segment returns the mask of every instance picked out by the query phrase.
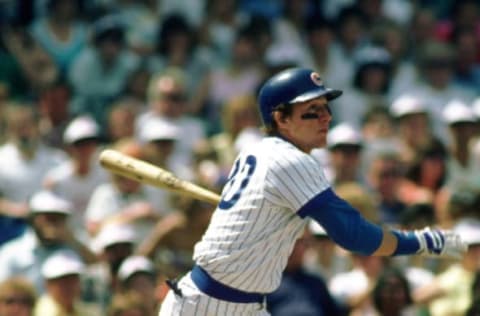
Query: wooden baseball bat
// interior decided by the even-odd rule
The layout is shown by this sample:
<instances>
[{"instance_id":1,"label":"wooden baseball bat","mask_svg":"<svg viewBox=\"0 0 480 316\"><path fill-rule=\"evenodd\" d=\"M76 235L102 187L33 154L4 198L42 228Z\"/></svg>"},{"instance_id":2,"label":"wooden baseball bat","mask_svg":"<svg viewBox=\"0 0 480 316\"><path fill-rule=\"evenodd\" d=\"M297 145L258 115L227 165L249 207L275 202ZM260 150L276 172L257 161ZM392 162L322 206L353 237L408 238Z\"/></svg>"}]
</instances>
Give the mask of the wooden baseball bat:
<instances>
[{"instance_id":1,"label":"wooden baseball bat","mask_svg":"<svg viewBox=\"0 0 480 316\"><path fill-rule=\"evenodd\" d=\"M101 152L99 157L100 163L103 167L113 173L147 184L171 191L210 203L215 205L219 203L220 199L219 195L213 192L188 181L180 179L171 172L142 160L128 156L118 151L110 149L106 149Z\"/></svg>"}]
</instances>

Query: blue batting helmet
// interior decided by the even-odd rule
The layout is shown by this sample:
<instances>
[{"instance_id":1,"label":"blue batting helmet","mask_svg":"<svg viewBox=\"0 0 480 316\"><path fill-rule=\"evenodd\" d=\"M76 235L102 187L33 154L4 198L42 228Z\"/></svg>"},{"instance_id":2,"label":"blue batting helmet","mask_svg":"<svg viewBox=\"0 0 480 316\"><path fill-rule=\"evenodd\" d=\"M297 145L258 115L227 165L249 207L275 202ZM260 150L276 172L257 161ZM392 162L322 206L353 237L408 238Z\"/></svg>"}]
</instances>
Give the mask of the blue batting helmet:
<instances>
[{"instance_id":1,"label":"blue batting helmet","mask_svg":"<svg viewBox=\"0 0 480 316\"><path fill-rule=\"evenodd\" d=\"M340 90L336 90L325 87L323 82L319 74L311 69L301 68L290 68L280 72L269 79L264 83L259 92L258 101L262 119L265 125L272 124L272 118L271 114L275 108L282 104L289 104L308 101L321 96L325 96L328 100L332 100L340 96L343 92Z\"/></svg>"}]
</instances>

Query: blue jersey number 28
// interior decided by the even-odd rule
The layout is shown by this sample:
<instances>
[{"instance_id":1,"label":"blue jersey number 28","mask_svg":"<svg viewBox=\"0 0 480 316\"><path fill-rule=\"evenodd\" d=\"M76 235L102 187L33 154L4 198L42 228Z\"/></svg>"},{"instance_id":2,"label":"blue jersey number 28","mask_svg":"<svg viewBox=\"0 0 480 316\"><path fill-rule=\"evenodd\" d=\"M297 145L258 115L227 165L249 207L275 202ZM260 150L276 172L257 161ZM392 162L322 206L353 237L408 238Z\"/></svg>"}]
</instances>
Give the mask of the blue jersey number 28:
<instances>
[{"instance_id":1,"label":"blue jersey number 28","mask_svg":"<svg viewBox=\"0 0 480 316\"><path fill-rule=\"evenodd\" d=\"M225 186L222 196L222 198L218 206L220 209L227 210L231 208L239 199L243 191L247 186L254 171L256 167L256 157L252 155L248 155L245 160L241 163L239 158L235 163L233 171Z\"/></svg>"}]
</instances>

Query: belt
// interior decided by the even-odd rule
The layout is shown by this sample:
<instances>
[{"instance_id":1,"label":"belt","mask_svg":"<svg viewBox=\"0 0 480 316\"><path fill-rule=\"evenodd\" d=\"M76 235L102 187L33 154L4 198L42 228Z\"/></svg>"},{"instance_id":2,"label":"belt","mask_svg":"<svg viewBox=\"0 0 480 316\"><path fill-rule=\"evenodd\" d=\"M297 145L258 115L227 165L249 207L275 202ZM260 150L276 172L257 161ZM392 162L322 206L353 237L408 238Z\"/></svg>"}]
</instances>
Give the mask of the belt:
<instances>
[{"instance_id":1,"label":"belt","mask_svg":"<svg viewBox=\"0 0 480 316\"><path fill-rule=\"evenodd\" d=\"M210 276L204 269L197 265L195 265L191 272L191 278L192 280L199 290L208 295L217 299L237 303L258 303L263 304L265 299L265 294L252 292L247 292L236 289L223 284L217 281Z\"/></svg>"}]
</instances>

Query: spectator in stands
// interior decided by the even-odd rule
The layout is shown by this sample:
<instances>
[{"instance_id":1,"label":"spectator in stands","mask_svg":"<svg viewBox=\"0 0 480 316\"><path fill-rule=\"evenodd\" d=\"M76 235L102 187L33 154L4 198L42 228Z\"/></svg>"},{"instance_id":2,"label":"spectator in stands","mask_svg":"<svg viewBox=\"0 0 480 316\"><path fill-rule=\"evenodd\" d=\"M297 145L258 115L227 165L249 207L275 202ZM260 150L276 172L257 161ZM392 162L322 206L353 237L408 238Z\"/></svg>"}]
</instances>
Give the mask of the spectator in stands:
<instances>
[{"instance_id":1,"label":"spectator in stands","mask_svg":"<svg viewBox=\"0 0 480 316\"><path fill-rule=\"evenodd\" d=\"M404 179L399 187L399 195L401 200L408 205L425 202L433 204L442 193L447 177L447 165L448 153L444 146L439 143L430 146L418 151L414 160L410 163L405 165ZM436 220L441 220L438 216Z\"/></svg>"},{"instance_id":2,"label":"spectator in stands","mask_svg":"<svg viewBox=\"0 0 480 316\"><path fill-rule=\"evenodd\" d=\"M68 217L71 213L71 207L69 202L47 191L41 191L34 194L29 203L30 215L29 221L30 227L21 236L8 242L0 248L0 280L4 280L13 276L23 276L33 283L39 294L44 292L45 286L41 272L41 267L49 255L60 249L69 249L76 252L81 255L85 262L90 263L96 261L96 256L82 243L74 237L67 224Z\"/></svg>"},{"instance_id":3,"label":"spectator in stands","mask_svg":"<svg viewBox=\"0 0 480 316\"><path fill-rule=\"evenodd\" d=\"M57 80L40 91L38 95L39 121L39 127L41 136L46 145L58 148L63 148L63 134L70 119L69 107L72 96L72 92L70 87L65 80L61 79Z\"/></svg>"},{"instance_id":4,"label":"spectator in stands","mask_svg":"<svg viewBox=\"0 0 480 316\"><path fill-rule=\"evenodd\" d=\"M105 2L103 3L110 6L107 11L117 13L124 23L125 27L125 42L128 48L137 55L142 58L146 58L154 52L155 48L157 31L159 23L163 18L158 10L160 3L157 4L155 1L140 1L124 0L122 1Z\"/></svg>"},{"instance_id":5,"label":"spectator in stands","mask_svg":"<svg viewBox=\"0 0 480 316\"><path fill-rule=\"evenodd\" d=\"M18 88L23 88L20 92L15 86L18 83L12 81L8 88L13 92L12 96L20 96L20 98L30 97L34 97L43 89L59 78L59 71L55 63L48 53L43 48L32 36L25 26L19 25L8 24L2 26L2 30L1 34L3 42L9 53L20 67L21 71L20 79L26 79L26 85L23 85L24 81L20 80ZM14 75L10 80L15 79Z\"/></svg>"},{"instance_id":6,"label":"spectator in stands","mask_svg":"<svg viewBox=\"0 0 480 316\"><path fill-rule=\"evenodd\" d=\"M159 302L156 297L157 279L157 272L153 262L148 258L140 256L132 256L125 259L120 266L118 273L118 278L121 283L121 292L132 292L137 293L142 297L143 303L148 312L146 315L157 315L159 308Z\"/></svg>"},{"instance_id":7,"label":"spectator in stands","mask_svg":"<svg viewBox=\"0 0 480 316\"><path fill-rule=\"evenodd\" d=\"M346 122L358 128L361 128L361 120L371 107L380 105L386 106L388 103L388 99L391 80L391 72L392 64L391 57L387 50L381 47L368 46L358 50L354 56L354 71L352 84L352 88L346 90L342 98L335 102L335 106L331 106L334 114L334 118L340 122Z\"/></svg>"},{"instance_id":8,"label":"spectator in stands","mask_svg":"<svg viewBox=\"0 0 480 316\"><path fill-rule=\"evenodd\" d=\"M143 109L144 104L139 104L137 100L128 98L122 98L113 104L108 114L108 123L106 139L106 143L112 144L123 139L134 138L135 136L135 121L137 116Z\"/></svg>"},{"instance_id":9,"label":"spectator in stands","mask_svg":"<svg viewBox=\"0 0 480 316\"><path fill-rule=\"evenodd\" d=\"M44 187L58 194L72 203L72 215L70 218L70 223L73 230L78 237L87 239L88 235L85 226L85 213L88 203L95 188L101 183L108 181L108 176L106 171L102 168L98 162L98 146L100 139L100 129L95 121L90 116L79 116L71 121L68 125L63 136L63 142L71 158L51 170L46 175L44 181Z\"/></svg>"},{"instance_id":10,"label":"spectator in stands","mask_svg":"<svg viewBox=\"0 0 480 316\"><path fill-rule=\"evenodd\" d=\"M326 174L334 185L338 185L345 182L354 181L359 181L360 183L364 183L363 175L361 169L362 157L363 141L361 133L357 128L347 123L343 123L335 126L329 133L327 137L327 144L331 165L330 175Z\"/></svg>"},{"instance_id":11,"label":"spectator in stands","mask_svg":"<svg viewBox=\"0 0 480 316\"><path fill-rule=\"evenodd\" d=\"M235 34L242 24L245 23L246 17L241 11L237 10L238 6L238 1L232 0L205 0L203 19L199 29L200 29L199 38L201 44L206 46L213 50L214 55L213 60L217 65L226 64L231 57L231 51L235 38Z\"/></svg>"},{"instance_id":12,"label":"spectator in stands","mask_svg":"<svg viewBox=\"0 0 480 316\"><path fill-rule=\"evenodd\" d=\"M467 252L459 263L454 263L448 266L446 270L439 274L429 283L415 290L413 295L415 303L428 304L430 315L435 316L456 316L465 315L465 313L472 303L472 293L471 289L478 269L478 264L480 257L480 222L470 219L466 219L457 223L454 228L468 244L469 248Z\"/></svg>"},{"instance_id":13,"label":"spectator in stands","mask_svg":"<svg viewBox=\"0 0 480 316\"><path fill-rule=\"evenodd\" d=\"M428 7L425 7L416 9L405 31L409 35L407 39L407 56L413 60L417 60L419 56L419 48L427 42L435 39L435 35L436 17L433 9Z\"/></svg>"},{"instance_id":14,"label":"spectator in stands","mask_svg":"<svg viewBox=\"0 0 480 316\"><path fill-rule=\"evenodd\" d=\"M256 90L259 85L264 78L265 72L257 43L257 37L256 30L247 25L237 30L231 49L231 57L228 62L221 66L213 69L201 82L197 93L192 100L193 104L193 112L202 117L207 125L207 130L210 135L220 132L220 114L227 101L236 96L249 94Z\"/></svg>"},{"instance_id":15,"label":"spectator in stands","mask_svg":"<svg viewBox=\"0 0 480 316\"><path fill-rule=\"evenodd\" d=\"M385 268L384 258L363 256L358 254L351 254L353 265L352 270L337 274L331 278L328 287L334 298L340 303L342 307L346 308L350 311L351 315L369 315L375 311L371 294L380 274Z\"/></svg>"},{"instance_id":16,"label":"spectator in stands","mask_svg":"<svg viewBox=\"0 0 480 316\"><path fill-rule=\"evenodd\" d=\"M320 276L307 271L304 267L304 256L305 252L309 246L311 236L307 230L304 235L296 241L295 245L286 265L279 288L267 296L267 309L273 315L303 315L328 315L335 316L344 314L331 295L324 279Z\"/></svg>"},{"instance_id":17,"label":"spectator in stands","mask_svg":"<svg viewBox=\"0 0 480 316\"><path fill-rule=\"evenodd\" d=\"M129 226L111 224L102 227L98 234L91 240L90 247L98 257L98 261L94 264L89 265L84 275L84 291L83 296L84 300L97 306L106 311L111 302L113 295L121 290L120 281L118 278L118 271L123 261L134 253L138 238L136 232Z\"/></svg>"},{"instance_id":18,"label":"spectator in stands","mask_svg":"<svg viewBox=\"0 0 480 316\"><path fill-rule=\"evenodd\" d=\"M388 315L393 316L417 315L419 309L414 307L410 286L407 279L401 270L389 267L380 274L376 283L373 289L372 295L376 311L378 316Z\"/></svg>"},{"instance_id":19,"label":"spectator in stands","mask_svg":"<svg viewBox=\"0 0 480 316\"><path fill-rule=\"evenodd\" d=\"M391 59L390 76L391 74L391 83L388 96L390 100L394 99L401 95L410 91L415 85L417 83L418 77L417 71L415 66L408 54L408 41L407 41L409 34L405 32L404 26L391 21L390 21L374 25L371 31L371 39L373 45L377 45L386 49L390 55Z\"/></svg>"},{"instance_id":20,"label":"spectator in stands","mask_svg":"<svg viewBox=\"0 0 480 316\"><path fill-rule=\"evenodd\" d=\"M86 219L87 230L91 236L95 236L102 226L112 223L133 226L138 235L140 241L149 233L155 222L170 211L169 201L163 195L159 195L158 190L152 187L116 174L111 174L110 181L103 183L97 185L88 203L85 215ZM117 150L122 153L138 159L144 159L144 154L141 146L136 140L128 139L115 144L112 149Z\"/></svg>"},{"instance_id":21,"label":"spectator in stands","mask_svg":"<svg viewBox=\"0 0 480 316\"><path fill-rule=\"evenodd\" d=\"M29 91L29 84L25 74L23 73L23 69L13 51L10 51L7 45L9 34L8 20L3 22L0 17L0 25L2 29L0 33L0 60L3 60L0 64L0 106L9 99L16 99L23 98Z\"/></svg>"},{"instance_id":22,"label":"spectator in stands","mask_svg":"<svg viewBox=\"0 0 480 316\"><path fill-rule=\"evenodd\" d=\"M34 316L55 315L61 315L84 316L98 314L98 310L94 310L92 306L87 306L81 299L81 277L84 272L85 266L77 254L71 251L63 250L58 250L47 257L41 268L42 273L46 286L46 292L40 296L34 307Z\"/></svg>"},{"instance_id":23,"label":"spectator in stands","mask_svg":"<svg viewBox=\"0 0 480 316\"><path fill-rule=\"evenodd\" d=\"M340 57L334 54L332 44L335 39L335 24L328 20L318 15L314 15L306 20L305 32L306 42L308 46L307 53L308 53L306 61L300 61L299 65L303 63L308 67L315 69L321 74L323 79L331 86L345 86L350 78L345 79L345 74L338 71L338 67L342 67Z\"/></svg>"},{"instance_id":24,"label":"spectator in stands","mask_svg":"<svg viewBox=\"0 0 480 316\"><path fill-rule=\"evenodd\" d=\"M336 81L339 86L350 88L353 82L355 65L354 62L354 57L360 47L364 45L366 34L366 25L361 13L353 6L345 6L339 13L335 21L336 29L336 36L332 46L332 54L338 57L339 62L335 64L339 66L336 70L339 74L336 76L343 76Z\"/></svg>"},{"instance_id":25,"label":"spectator in stands","mask_svg":"<svg viewBox=\"0 0 480 316\"><path fill-rule=\"evenodd\" d=\"M169 165L171 156L174 151L180 135L180 129L174 124L168 121L157 118L152 118L145 123L145 125L141 126L138 137L140 142L142 143L145 160L155 165L171 170Z\"/></svg>"},{"instance_id":26,"label":"spectator in stands","mask_svg":"<svg viewBox=\"0 0 480 316\"><path fill-rule=\"evenodd\" d=\"M280 1L282 5L282 10L280 15L272 20L272 29L273 41L268 50L287 50L295 52L291 54L297 57L293 61L300 66L304 62L308 55L308 44L305 40L304 36L305 32L305 22L309 17L310 11L309 2L304 0L296 1L288 1L284 0Z\"/></svg>"},{"instance_id":27,"label":"spectator in stands","mask_svg":"<svg viewBox=\"0 0 480 316\"><path fill-rule=\"evenodd\" d=\"M129 75L126 80L125 86L120 97L114 101L114 104L128 100L128 102L134 103L139 109L143 110L147 104L147 99L148 85L154 72L153 67L148 65L147 61L143 60Z\"/></svg>"},{"instance_id":28,"label":"spectator in stands","mask_svg":"<svg viewBox=\"0 0 480 316\"><path fill-rule=\"evenodd\" d=\"M401 161L407 165L413 162L418 152L422 151L431 146L442 146L442 143L433 130L433 121L434 117L431 113L426 104L427 100L408 94L404 94L395 99L390 106L390 112L395 119L397 124L398 134L400 142L399 151Z\"/></svg>"},{"instance_id":29,"label":"spectator in stands","mask_svg":"<svg viewBox=\"0 0 480 316\"><path fill-rule=\"evenodd\" d=\"M7 106L4 113L6 122L7 141L0 148L0 190L1 194L0 203L0 229L2 233L0 237L0 244L20 235L27 226L25 219L28 214L28 199L37 191L41 189L43 178L48 170L64 161L66 157L64 152L45 146L40 139L38 121L38 115L33 104L12 103Z\"/></svg>"},{"instance_id":30,"label":"spectator in stands","mask_svg":"<svg viewBox=\"0 0 480 316\"><path fill-rule=\"evenodd\" d=\"M68 73L68 79L73 88L74 96L72 103L71 111L74 115L81 114L90 114L102 128L106 127L106 118L108 111L108 107L115 98L121 95L124 89L128 78L137 67L139 63L139 58L125 47L124 29L124 25L117 15L108 15L100 18L93 23L91 41L82 51L73 62ZM104 132L102 129L102 136Z\"/></svg>"},{"instance_id":31,"label":"spectator in stands","mask_svg":"<svg viewBox=\"0 0 480 316\"><path fill-rule=\"evenodd\" d=\"M480 92L480 47L479 40L480 32L476 33L473 28L458 28L453 35L453 42L457 50L457 57L455 63L455 70L454 79L455 83L473 90L478 95Z\"/></svg>"},{"instance_id":32,"label":"spectator in stands","mask_svg":"<svg viewBox=\"0 0 480 316\"><path fill-rule=\"evenodd\" d=\"M371 155L368 162L366 162L367 166L366 177L370 193L373 197L378 208L380 222L392 225L398 225L406 205L400 198L398 188L402 179L402 173L400 160L396 152L386 151L380 151Z\"/></svg>"},{"instance_id":33,"label":"spectator in stands","mask_svg":"<svg viewBox=\"0 0 480 316\"><path fill-rule=\"evenodd\" d=\"M127 292L125 293L115 293L112 299L112 301L108 309L107 316L156 316L156 314L149 314L150 312L147 306L144 304L143 297L137 293L133 292Z\"/></svg>"},{"instance_id":34,"label":"spectator in stands","mask_svg":"<svg viewBox=\"0 0 480 316\"><path fill-rule=\"evenodd\" d=\"M397 151L401 144L398 136L396 123L388 108L381 105L370 107L369 109L362 118L361 128L365 146L364 151L364 160L369 161L370 157L381 151Z\"/></svg>"},{"instance_id":35,"label":"spectator in stands","mask_svg":"<svg viewBox=\"0 0 480 316\"><path fill-rule=\"evenodd\" d=\"M80 1L76 0L47 0L46 16L36 17L30 27L31 34L52 58L59 70L61 77L65 77L73 61L87 43L87 27L81 20L81 12Z\"/></svg>"},{"instance_id":36,"label":"spectator in stands","mask_svg":"<svg viewBox=\"0 0 480 316\"><path fill-rule=\"evenodd\" d=\"M178 68L171 68L153 76L149 84L148 93L148 109L137 117L136 124L136 133L137 135L148 120L155 117L166 120L177 126L180 131L177 145L171 159L171 170L180 177L186 179L193 179L193 174L190 168L192 164L195 147L206 139L206 130L203 124L199 119L189 116L189 103L187 98L186 83L186 78L187 74Z\"/></svg>"},{"instance_id":37,"label":"spectator in stands","mask_svg":"<svg viewBox=\"0 0 480 316\"><path fill-rule=\"evenodd\" d=\"M22 277L13 277L8 279L7 279L0 283L0 315L5 316L33 316L33 308L37 298L36 292L31 282Z\"/></svg>"},{"instance_id":38,"label":"spectator in stands","mask_svg":"<svg viewBox=\"0 0 480 316\"><path fill-rule=\"evenodd\" d=\"M157 222L155 226L148 237L144 239L137 249L135 254L151 258L156 262L160 262L164 266L170 266L170 270L175 271L174 275L178 275L186 272L193 267L193 263L192 258L194 245L200 239L208 225L213 209L211 205L197 200L189 199L180 199L177 203L177 207L179 211L173 212Z\"/></svg>"},{"instance_id":39,"label":"spectator in stands","mask_svg":"<svg viewBox=\"0 0 480 316\"><path fill-rule=\"evenodd\" d=\"M184 15L178 13L165 16L159 28L157 39L157 47L155 53L149 61L149 67L155 73L161 72L171 67L177 67L188 73L185 84L185 91L188 99L191 100L198 88L199 83L210 69L212 64L218 60L215 60L211 49L208 46L199 44L197 30L193 27L189 23Z\"/></svg>"},{"instance_id":40,"label":"spectator in stands","mask_svg":"<svg viewBox=\"0 0 480 316\"><path fill-rule=\"evenodd\" d=\"M350 257L346 251L336 245L330 238L323 227L314 221L310 221L308 228L309 231L312 236L310 246L305 253L304 264L305 268L309 271L319 275L328 283L332 277L339 273L345 272L351 268L351 262Z\"/></svg>"},{"instance_id":41,"label":"spectator in stands","mask_svg":"<svg viewBox=\"0 0 480 316\"><path fill-rule=\"evenodd\" d=\"M238 153L235 147L235 143L242 131L249 129L259 130L260 120L258 112L256 108L256 98L251 95L243 95L241 96L236 96L228 100L224 107L222 109L222 132L212 136L209 141L211 147L218 157L221 170L225 172L228 172L232 166L237 153Z\"/></svg>"},{"instance_id":42,"label":"spectator in stands","mask_svg":"<svg viewBox=\"0 0 480 316\"><path fill-rule=\"evenodd\" d=\"M448 102L454 100L460 100L467 103L472 102L475 96L475 92L464 87L459 86L453 82L453 77L454 63L457 52L450 44L436 41L429 41L419 48L419 55L417 61L417 67L420 77L420 83L410 92L414 95L425 101L425 104L432 116L432 126L435 132L443 142L448 143L448 133L447 128L442 118L442 111Z\"/></svg>"},{"instance_id":43,"label":"spectator in stands","mask_svg":"<svg viewBox=\"0 0 480 316\"><path fill-rule=\"evenodd\" d=\"M446 185L455 189L461 188L475 190L480 190L480 180L476 172L474 164L472 160L472 144L477 131L477 120L473 111L469 105L459 100L453 100L444 106L443 118L448 127L451 140L449 143L449 153L447 163L447 172L448 176L446 180Z\"/></svg>"},{"instance_id":44,"label":"spectator in stands","mask_svg":"<svg viewBox=\"0 0 480 316\"><path fill-rule=\"evenodd\" d=\"M441 17L436 25L435 32L436 36L441 40L447 42L454 40L457 30L469 29L474 32L478 41L480 34L480 25L479 21L480 13L480 7L475 0L462 0L458 1L446 2L448 14Z\"/></svg>"}]
</instances>

